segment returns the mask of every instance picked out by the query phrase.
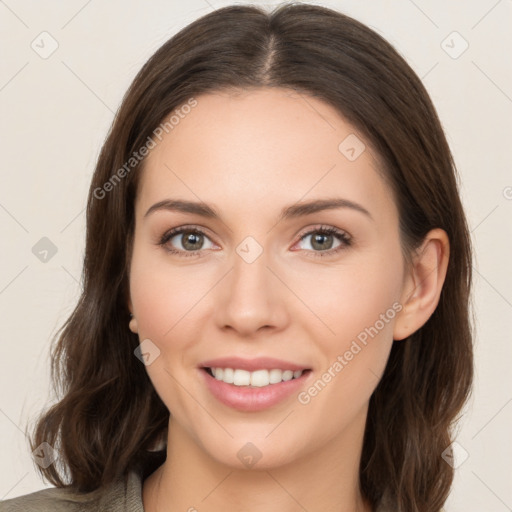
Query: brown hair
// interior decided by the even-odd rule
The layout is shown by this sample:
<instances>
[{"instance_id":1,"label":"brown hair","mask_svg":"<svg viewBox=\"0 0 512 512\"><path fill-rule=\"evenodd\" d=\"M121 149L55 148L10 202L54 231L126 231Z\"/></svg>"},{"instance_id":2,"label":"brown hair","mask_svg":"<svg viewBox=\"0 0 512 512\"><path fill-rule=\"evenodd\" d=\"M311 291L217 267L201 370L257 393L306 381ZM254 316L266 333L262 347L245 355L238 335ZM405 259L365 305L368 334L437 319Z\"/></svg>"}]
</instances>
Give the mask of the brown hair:
<instances>
[{"instance_id":1,"label":"brown hair","mask_svg":"<svg viewBox=\"0 0 512 512\"><path fill-rule=\"evenodd\" d=\"M69 487L84 493L101 488L145 462L149 449L167 429L169 411L157 395L143 365L133 354L140 341L128 328L128 275L134 227L134 200L143 159L131 168L125 166L171 112L203 93L259 87L284 87L325 100L352 124L377 151L396 198L399 212L402 244L411 252L431 229L438 227L446 230L450 243L450 258L445 283L437 309L423 327L405 340L394 342L385 372L370 400L360 467L360 484L363 495L376 507L386 492L396 511L439 511L449 494L454 470L440 455L452 442L452 429L471 391L473 376L472 332L469 314L472 259L468 228L458 192L455 164L435 110L421 81L389 42L361 23L332 9L304 4L285 4L268 13L256 6L230 6L216 10L190 24L164 44L141 69L125 95L99 157L88 196L86 245L83 270L83 290L76 308L57 334L58 342L52 350L52 380L62 398L39 417L30 443L32 450L45 441L59 450L59 460L40 472L57 487Z\"/></svg>"}]
</instances>

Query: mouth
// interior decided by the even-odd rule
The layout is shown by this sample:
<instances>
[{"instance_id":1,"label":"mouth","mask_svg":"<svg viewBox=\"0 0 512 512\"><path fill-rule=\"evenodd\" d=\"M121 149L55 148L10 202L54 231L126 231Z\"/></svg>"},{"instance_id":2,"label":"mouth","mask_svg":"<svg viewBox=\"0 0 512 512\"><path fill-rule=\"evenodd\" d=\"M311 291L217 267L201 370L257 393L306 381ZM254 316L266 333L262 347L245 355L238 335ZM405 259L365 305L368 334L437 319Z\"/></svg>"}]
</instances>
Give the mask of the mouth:
<instances>
[{"instance_id":1,"label":"mouth","mask_svg":"<svg viewBox=\"0 0 512 512\"><path fill-rule=\"evenodd\" d=\"M238 358L225 358L202 363L198 368L207 389L213 397L223 404L231 408L244 412L257 412L273 407L295 394L298 394L310 379L312 372L310 368L287 362L268 358L261 358L250 360L246 360Z\"/></svg>"},{"instance_id":2,"label":"mouth","mask_svg":"<svg viewBox=\"0 0 512 512\"><path fill-rule=\"evenodd\" d=\"M310 369L298 370L285 370L276 368L268 369L261 369L254 371L250 371L238 368L206 367L201 368L209 375L218 381L238 387L259 388L270 386L293 380L298 379L303 375L311 371Z\"/></svg>"}]
</instances>

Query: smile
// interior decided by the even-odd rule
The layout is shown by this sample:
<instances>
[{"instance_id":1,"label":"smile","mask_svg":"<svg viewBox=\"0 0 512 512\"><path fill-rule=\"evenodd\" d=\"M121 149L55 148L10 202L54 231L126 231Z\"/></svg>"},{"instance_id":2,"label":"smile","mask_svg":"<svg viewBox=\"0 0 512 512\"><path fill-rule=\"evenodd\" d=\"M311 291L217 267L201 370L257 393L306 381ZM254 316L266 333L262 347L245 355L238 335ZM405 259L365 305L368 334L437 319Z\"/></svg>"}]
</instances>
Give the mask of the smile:
<instances>
[{"instance_id":1,"label":"smile","mask_svg":"<svg viewBox=\"0 0 512 512\"><path fill-rule=\"evenodd\" d=\"M264 387L299 378L302 374L304 370L298 370L294 371L290 370L272 369L263 369L250 372L242 369L224 368L216 367L218 368L207 368L207 371L217 380L237 386Z\"/></svg>"},{"instance_id":2,"label":"smile","mask_svg":"<svg viewBox=\"0 0 512 512\"><path fill-rule=\"evenodd\" d=\"M203 362L198 369L205 385L210 394L220 402L229 407L244 412L253 412L265 410L276 405L297 394L309 381L313 369L294 363L270 358L259 358L250 360L239 358L223 358Z\"/></svg>"}]
</instances>

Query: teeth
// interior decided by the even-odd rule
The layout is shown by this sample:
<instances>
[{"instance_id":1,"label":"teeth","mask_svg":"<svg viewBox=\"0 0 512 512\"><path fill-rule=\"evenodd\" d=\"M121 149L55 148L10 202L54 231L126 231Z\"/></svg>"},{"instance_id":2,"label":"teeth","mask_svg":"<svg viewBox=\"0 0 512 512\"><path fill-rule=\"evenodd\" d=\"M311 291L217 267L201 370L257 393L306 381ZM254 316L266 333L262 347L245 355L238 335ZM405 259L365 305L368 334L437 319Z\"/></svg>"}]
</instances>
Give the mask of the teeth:
<instances>
[{"instance_id":1,"label":"teeth","mask_svg":"<svg viewBox=\"0 0 512 512\"><path fill-rule=\"evenodd\" d=\"M251 386L257 387L261 387L269 385L269 374L268 370L258 370L253 372L252 372L250 376Z\"/></svg>"},{"instance_id":2,"label":"teeth","mask_svg":"<svg viewBox=\"0 0 512 512\"><path fill-rule=\"evenodd\" d=\"M237 386L243 386L262 387L298 378L302 375L303 371L299 370L295 371L275 369L268 370L264 369L251 372L242 369L222 368L210 368L215 379L230 384Z\"/></svg>"},{"instance_id":3,"label":"teeth","mask_svg":"<svg viewBox=\"0 0 512 512\"><path fill-rule=\"evenodd\" d=\"M239 369L234 370L234 377L233 384L237 386L245 386L250 385L251 374L247 371ZM218 379L221 380L223 379Z\"/></svg>"},{"instance_id":4,"label":"teeth","mask_svg":"<svg viewBox=\"0 0 512 512\"><path fill-rule=\"evenodd\" d=\"M221 377L223 381L230 384L234 382L234 370L230 368L227 368L223 370L223 376Z\"/></svg>"},{"instance_id":5,"label":"teeth","mask_svg":"<svg viewBox=\"0 0 512 512\"><path fill-rule=\"evenodd\" d=\"M273 384L281 382L282 380L283 371L278 369L271 369L269 373L269 380L270 384Z\"/></svg>"},{"instance_id":6,"label":"teeth","mask_svg":"<svg viewBox=\"0 0 512 512\"><path fill-rule=\"evenodd\" d=\"M289 370L287 370L283 372L282 377L283 381L288 381L293 379L293 371Z\"/></svg>"}]
</instances>

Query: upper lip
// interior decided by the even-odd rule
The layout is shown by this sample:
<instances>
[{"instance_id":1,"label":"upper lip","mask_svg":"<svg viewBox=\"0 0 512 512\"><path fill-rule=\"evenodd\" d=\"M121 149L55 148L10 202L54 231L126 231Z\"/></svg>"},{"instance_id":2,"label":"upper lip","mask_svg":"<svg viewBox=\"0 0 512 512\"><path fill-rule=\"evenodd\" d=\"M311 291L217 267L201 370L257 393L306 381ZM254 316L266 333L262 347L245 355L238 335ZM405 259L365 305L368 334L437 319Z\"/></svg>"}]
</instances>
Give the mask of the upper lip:
<instances>
[{"instance_id":1,"label":"upper lip","mask_svg":"<svg viewBox=\"0 0 512 512\"><path fill-rule=\"evenodd\" d=\"M242 369L248 371L254 371L262 369L273 369L290 370L294 371L310 369L307 366L287 361L268 357L261 357L250 359L245 359L237 357L225 357L221 358L213 359L202 362L199 366L205 368L225 368Z\"/></svg>"}]
</instances>

